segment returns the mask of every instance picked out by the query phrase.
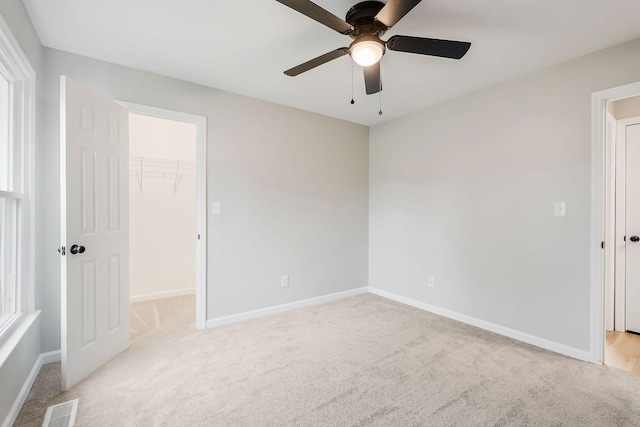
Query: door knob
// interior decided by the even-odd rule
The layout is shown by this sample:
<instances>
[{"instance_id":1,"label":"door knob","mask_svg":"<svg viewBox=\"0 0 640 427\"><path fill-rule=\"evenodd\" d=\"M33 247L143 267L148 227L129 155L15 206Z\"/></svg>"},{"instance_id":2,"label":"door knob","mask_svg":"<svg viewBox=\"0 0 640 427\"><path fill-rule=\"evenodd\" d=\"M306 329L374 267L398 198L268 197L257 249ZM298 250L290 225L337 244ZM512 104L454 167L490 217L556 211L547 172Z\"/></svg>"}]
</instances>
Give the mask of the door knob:
<instances>
[{"instance_id":1,"label":"door knob","mask_svg":"<svg viewBox=\"0 0 640 427\"><path fill-rule=\"evenodd\" d=\"M631 243L632 242L638 242L640 241L640 237L636 235L632 236L630 238Z\"/></svg>"},{"instance_id":2,"label":"door knob","mask_svg":"<svg viewBox=\"0 0 640 427\"><path fill-rule=\"evenodd\" d=\"M85 252L85 247L74 244L74 245L71 246L70 251L71 254L81 254Z\"/></svg>"}]
</instances>

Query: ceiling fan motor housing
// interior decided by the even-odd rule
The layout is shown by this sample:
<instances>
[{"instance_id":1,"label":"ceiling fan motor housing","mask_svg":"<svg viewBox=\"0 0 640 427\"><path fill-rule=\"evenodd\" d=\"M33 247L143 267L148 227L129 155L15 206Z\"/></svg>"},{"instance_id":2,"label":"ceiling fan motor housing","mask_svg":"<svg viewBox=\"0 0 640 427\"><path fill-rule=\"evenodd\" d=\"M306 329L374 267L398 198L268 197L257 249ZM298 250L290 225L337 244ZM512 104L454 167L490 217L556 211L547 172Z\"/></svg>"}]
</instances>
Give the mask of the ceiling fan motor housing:
<instances>
[{"instance_id":1,"label":"ceiling fan motor housing","mask_svg":"<svg viewBox=\"0 0 640 427\"><path fill-rule=\"evenodd\" d=\"M386 4L376 1L364 1L353 6L346 14L346 22L353 26L353 31L349 34L354 40L349 47L349 53L357 64L364 66L368 66L375 63L385 54L386 50L385 43L379 38L383 35L387 28L375 20L375 17Z\"/></svg>"},{"instance_id":2,"label":"ceiling fan motor housing","mask_svg":"<svg viewBox=\"0 0 640 427\"><path fill-rule=\"evenodd\" d=\"M378 37L382 36L387 29L388 28L374 19L377 14L385 5L385 4L378 1L365 1L357 4L350 8L346 15L346 21L354 27L353 31L350 35L354 40L366 35L374 35Z\"/></svg>"}]
</instances>

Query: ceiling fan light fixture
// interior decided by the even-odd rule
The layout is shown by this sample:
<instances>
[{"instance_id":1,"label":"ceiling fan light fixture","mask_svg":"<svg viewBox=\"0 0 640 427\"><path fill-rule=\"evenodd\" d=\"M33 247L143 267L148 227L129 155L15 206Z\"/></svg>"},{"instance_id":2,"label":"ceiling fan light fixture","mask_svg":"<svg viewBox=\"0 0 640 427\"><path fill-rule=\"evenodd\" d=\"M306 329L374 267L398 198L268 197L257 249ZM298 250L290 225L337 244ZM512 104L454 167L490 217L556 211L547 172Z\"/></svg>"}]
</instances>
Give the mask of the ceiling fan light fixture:
<instances>
[{"instance_id":1,"label":"ceiling fan light fixture","mask_svg":"<svg viewBox=\"0 0 640 427\"><path fill-rule=\"evenodd\" d=\"M359 65L363 67L367 67L376 64L381 59L385 52L385 45L381 40L375 37L363 37L354 41L349 48L349 53L354 61Z\"/></svg>"}]
</instances>

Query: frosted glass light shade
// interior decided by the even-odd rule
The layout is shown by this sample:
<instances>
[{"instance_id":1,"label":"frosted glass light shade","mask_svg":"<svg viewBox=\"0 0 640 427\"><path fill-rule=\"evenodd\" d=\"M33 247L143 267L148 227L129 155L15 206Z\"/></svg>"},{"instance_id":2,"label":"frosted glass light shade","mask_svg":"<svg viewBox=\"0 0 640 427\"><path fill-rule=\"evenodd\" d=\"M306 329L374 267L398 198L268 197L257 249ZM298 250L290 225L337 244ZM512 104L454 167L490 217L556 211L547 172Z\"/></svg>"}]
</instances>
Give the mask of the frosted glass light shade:
<instances>
[{"instance_id":1,"label":"frosted glass light shade","mask_svg":"<svg viewBox=\"0 0 640 427\"><path fill-rule=\"evenodd\" d=\"M382 42L375 40L361 40L353 43L350 49L350 54L353 60L359 65L365 67L370 66L378 62L384 54L384 45Z\"/></svg>"}]
</instances>

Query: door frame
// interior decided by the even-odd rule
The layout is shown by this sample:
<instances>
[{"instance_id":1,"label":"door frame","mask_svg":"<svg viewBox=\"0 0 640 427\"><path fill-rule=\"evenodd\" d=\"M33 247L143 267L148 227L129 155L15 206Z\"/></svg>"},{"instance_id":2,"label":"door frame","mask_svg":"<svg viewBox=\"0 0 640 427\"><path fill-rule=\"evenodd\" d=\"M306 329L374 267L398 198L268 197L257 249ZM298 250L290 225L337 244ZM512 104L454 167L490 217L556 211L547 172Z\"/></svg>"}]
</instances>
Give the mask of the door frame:
<instances>
[{"instance_id":1,"label":"door frame","mask_svg":"<svg viewBox=\"0 0 640 427\"><path fill-rule=\"evenodd\" d=\"M613 286L609 282L612 276L605 267L605 260L611 258L615 250L615 229L612 225L616 218L610 214L613 208L605 184L615 177L615 170L605 164L606 159L607 141L606 135L607 103L613 101L640 95L640 82L637 82L596 92L592 94L591 180L591 251L590 286L591 290L590 347L590 358L592 363L602 365L604 358L605 328L605 292L608 286Z\"/></svg>"},{"instance_id":2,"label":"door frame","mask_svg":"<svg viewBox=\"0 0 640 427\"><path fill-rule=\"evenodd\" d=\"M197 129L196 190L196 213L197 237L196 264L196 328L200 330L206 329L207 312L207 217L206 188L207 184L206 175L206 142L207 128L206 117L182 112L122 101L115 101L127 108L128 112L159 118L194 124Z\"/></svg>"}]
</instances>

